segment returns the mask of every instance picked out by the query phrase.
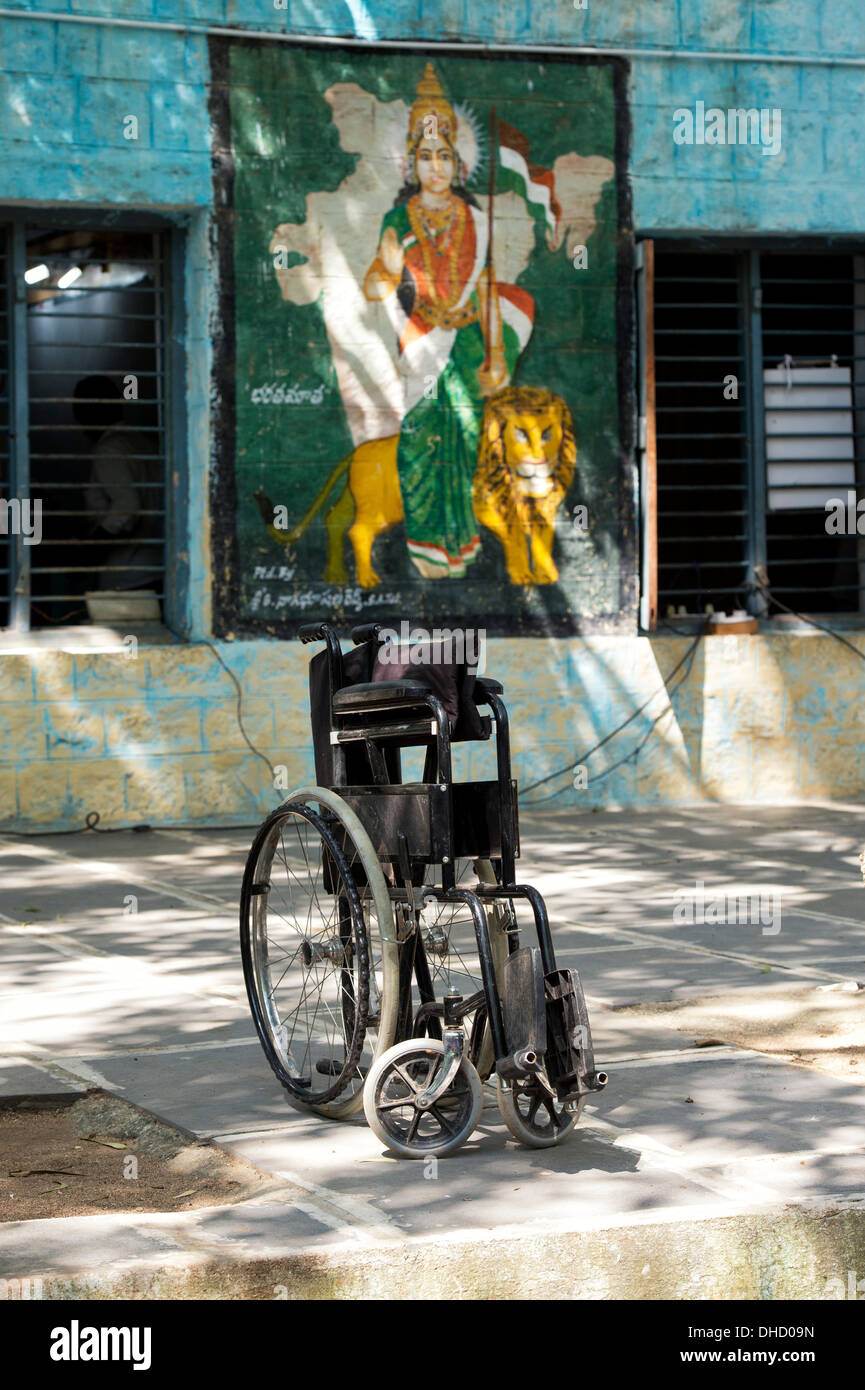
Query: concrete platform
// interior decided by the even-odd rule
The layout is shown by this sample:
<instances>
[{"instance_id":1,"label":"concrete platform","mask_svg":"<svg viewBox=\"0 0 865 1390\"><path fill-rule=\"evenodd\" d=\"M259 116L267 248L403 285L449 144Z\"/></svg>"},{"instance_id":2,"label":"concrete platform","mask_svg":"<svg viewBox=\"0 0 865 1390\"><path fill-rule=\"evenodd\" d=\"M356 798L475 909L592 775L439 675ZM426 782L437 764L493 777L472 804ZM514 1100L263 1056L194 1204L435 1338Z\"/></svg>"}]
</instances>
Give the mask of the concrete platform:
<instances>
[{"instance_id":1,"label":"concrete platform","mask_svg":"<svg viewBox=\"0 0 865 1390\"><path fill-rule=\"evenodd\" d=\"M0 1096L102 1087L242 1156L273 1177L272 1189L252 1203L179 1215L85 1217L0 1225L0 1276L42 1276L46 1297L524 1297L530 1291L563 1298L820 1298L849 1269L865 1268L865 1000L858 856L865 835L863 807L720 808L633 813L525 813L521 875L547 896L561 964L579 966L589 995L597 1062L610 1073L609 1087L590 1104L570 1141L550 1151L517 1147L502 1124L491 1087L477 1134L459 1154L431 1165L396 1161L360 1119L338 1125L291 1109L269 1070L249 1019L239 960L235 904L249 832L122 833L4 840L0 868ZM701 882L707 894L773 892L778 930L765 934L759 924L677 921L673 910ZM796 1016L814 994L826 1049L843 1030L843 1055L831 1074L794 1063ZM790 998L777 1054L742 1043L736 1010L761 1014ZM843 1015L833 1021L830 985L843 987ZM696 1023L711 1016L710 1036Z\"/></svg>"}]
</instances>

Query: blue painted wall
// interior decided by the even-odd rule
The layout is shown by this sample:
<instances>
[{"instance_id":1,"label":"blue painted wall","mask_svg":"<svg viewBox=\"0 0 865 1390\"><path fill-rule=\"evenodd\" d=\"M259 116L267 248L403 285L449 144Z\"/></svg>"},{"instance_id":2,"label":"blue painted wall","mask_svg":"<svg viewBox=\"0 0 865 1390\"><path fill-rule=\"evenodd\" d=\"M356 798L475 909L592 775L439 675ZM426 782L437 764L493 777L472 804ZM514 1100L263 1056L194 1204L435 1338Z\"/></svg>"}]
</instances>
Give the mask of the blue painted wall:
<instances>
[{"instance_id":1,"label":"blue painted wall","mask_svg":"<svg viewBox=\"0 0 865 1390\"><path fill-rule=\"evenodd\" d=\"M630 56L633 217L635 230L865 232L865 142L859 138L865 67L843 65L865 53L865 7L860 0L589 0L585 11L566 0L286 0L286 9L262 0L5 0L21 16L0 18L0 198L5 202L131 207L167 211L187 231L186 324L190 494L188 619L193 638L210 632L207 488L210 452L210 366L214 273L210 256L211 152L208 49L204 33L128 29L72 22L75 15L316 35L421 41L449 40L680 50L678 57ZM568 652L586 726L571 730L572 686L568 681L564 717L555 702L521 711L530 730L531 767L548 771L619 721L607 678L592 689L590 644ZM673 112L701 101L708 107L778 107L782 114L782 150L770 158L754 148L674 144ZM216 742L201 735L199 751L221 793L213 813L227 820L258 805L261 772L227 724ZM719 773L709 787L685 777L679 795L765 795L763 718L757 711L752 742L742 741L739 715L725 705L717 736L734 750L716 763L729 770L748 748L749 768ZM672 794L670 749L707 739L704 709L689 729L684 715L656 751L658 773L642 780L632 765L610 776L604 795L626 803ZM253 643L236 652L256 734L274 758L287 741L294 746L284 759L302 758L300 727L268 733L271 706L258 708L254 677L272 643ZM66 783L44 807L21 803L21 777L10 792L20 823L62 824L75 820L79 808ZM159 714L161 697L176 696L183 677L164 656L147 667L153 677L135 697ZM781 794L860 795L865 783L861 757L849 786L832 767L811 788L800 778ZM747 676L745 649L729 647L730 669L701 686L713 710L722 685L740 686ZM813 647L815 700L831 682L840 647L827 638ZM624 637L604 639L617 645L619 667L634 673L648 660L643 640ZM685 49L767 56L765 63L719 57L707 62L686 56ZM191 814L186 792L178 792L159 812L165 820ZM130 756L128 749L99 744L102 780L112 759ZM790 735L783 734L770 767L790 766ZM302 700L303 675L300 660L283 688ZM139 140L124 139L123 121L138 116ZM176 760L181 744L158 748L160 758ZM118 818L136 818L118 790ZM844 762L848 769L861 740L855 732ZM140 819L153 800L142 781ZM552 646L539 663L542 670L559 660ZM201 649L189 657L211 668L213 659ZM53 699L64 701L66 679L58 681ZM152 775L167 787L164 760ZM796 64L772 61L773 55L802 57ZM79 756L71 739L69 778ZM28 664L23 689L38 677ZM280 656L294 662L295 643Z\"/></svg>"},{"instance_id":2,"label":"blue painted wall","mask_svg":"<svg viewBox=\"0 0 865 1390\"><path fill-rule=\"evenodd\" d=\"M285 0L285 8L266 0L10 0L20 17L0 19L0 101L4 115L0 160L0 196L6 201L130 206L174 212L187 228L188 453L190 464L189 629L203 635L210 625L207 502L211 330L213 273L209 260L208 213L212 199L208 53L205 33L148 30L48 19L47 13L192 26L403 40L450 40L681 50L682 57L630 57L633 217L636 230L798 231L854 233L865 229L865 146L856 129L865 89L865 67L692 59L684 51L711 50L826 60L855 58L865 51L865 9L860 0L643 0L588 0L584 10L565 0L540 5L527 0L340 0ZM777 107L781 111L782 149L771 157L752 147L675 145L673 112L699 101L710 107ZM124 120L138 117L138 139L125 139Z\"/></svg>"},{"instance_id":3,"label":"blue painted wall","mask_svg":"<svg viewBox=\"0 0 865 1390\"><path fill-rule=\"evenodd\" d=\"M588 0L585 11L566 0L545 4L491 0L288 0L278 9L273 0L27 0L11 0L23 17L1 20L0 94L5 116L0 168L6 198L184 207L207 205L210 195L207 49L205 36L44 21L27 10L276 32L386 39L488 42L726 51L844 61L865 53L865 8L856 0ZM634 212L636 228L856 231L862 226L865 147L856 134L865 83L865 68L637 56L631 59ZM783 119L783 149L769 159L756 149L673 145L673 110L700 101L720 107L780 107ZM122 118L137 114L141 133L134 147L122 134Z\"/></svg>"},{"instance_id":4,"label":"blue painted wall","mask_svg":"<svg viewBox=\"0 0 865 1390\"><path fill-rule=\"evenodd\" d=\"M0 165L5 200L187 207L206 205L210 198L210 155L207 110L208 61L205 37L50 21L33 16L3 20L0 35L0 80L4 135ZM124 137L124 119L131 115L138 118L137 139ZM125 8L121 0L111 0L112 15L119 16Z\"/></svg>"}]
</instances>

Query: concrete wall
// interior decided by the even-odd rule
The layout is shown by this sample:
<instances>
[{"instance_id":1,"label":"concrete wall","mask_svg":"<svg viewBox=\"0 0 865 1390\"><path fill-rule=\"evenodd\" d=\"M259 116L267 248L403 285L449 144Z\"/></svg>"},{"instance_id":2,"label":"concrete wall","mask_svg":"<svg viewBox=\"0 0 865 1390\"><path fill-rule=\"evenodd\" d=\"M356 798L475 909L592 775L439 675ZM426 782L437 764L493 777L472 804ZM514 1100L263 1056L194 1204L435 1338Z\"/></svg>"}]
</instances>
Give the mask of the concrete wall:
<instances>
[{"instance_id":1,"label":"concrete wall","mask_svg":"<svg viewBox=\"0 0 865 1390\"><path fill-rule=\"evenodd\" d=\"M141 208L206 206L210 200L210 146L207 112L208 57L206 37L47 21L34 16L1 20L0 94L4 115L3 200L127 205ZM133 7L112 1L89 12L123 17ZM137 139L124 136L124 118L130 114L139 119ZM62 3L27 7L61 12L69 7ZM73 4L72 13L88 12Z\"/></svg>"},{"instance_id":2,"label":"concrete wall","mask_svg":"<svg viewBox=\"0 0 865 1390\"><path fill-rule=\"evenodd\" d=\"M210 258L211 153L207 40L203 34L127 30L41 19L34 13L0 21L0 100L4 114L0 185L4 201L170 210L188 231L186 323L190 489L188 626L194 638L210 632L208 497L210 364L213 268ZM37 651L0 657L0 791L3 824L49 827L79 824L94 809L107 824L182 820L230 823L256 820L276 798L269 774L239 739L232 684L206 647L140 649L138 657ZM854 232L865 229L865 146L856 133L865 79L863 68L636 56L631 59L632 181L635 229ZM587 767L588 787L574 791L566 775L526 797L559 794L573 804L717 798L860 797L865 791L865 770L856 723L861 678L858 660L831 638L816 634L707 639L639 758L599 781L596 775L639 743L667 700L664 694ZM841 58L865 53L865 11L856 0L711 0L589 0L588 8L492 0L288 0L285 10L266 0L7 0L7 8L300 33L432 41L439 39L717 50ZM574 760L656 690L688 645L673 637L650 640L633 636L490 643L489 670L505 676L516 733L516 765L524 785ZM261 642L219 644L245 688L244 715L253 741L295 781L308 774L305 653L298 645ZM674 145L673 111L700 101L708 105L782 108L783 150L770 158L753 149ZM121 121L128 113L139 116L139 141L124 140ZM471 771L484 771L484 754L478 753Z\"/></svg>"},{"instance_id":3,"label":"concrete wall","mask_svg":"<svg viewBox=\"0 0 865 1390\"><path fill-rule=\"evenodd\" d=\"M385 39L681 49L677 59L632 56L634 222L637 228L858 231L861 227L865 149L857 136L865 68L820 66L820 60L860 58L865 50L865 9L853 0L588 0L588 8L479 0L290 0L280 10L269 0L14 0L7 8L252 30ZM204 205L210 198L210 138L206 104L207 52L205 35L146 31L47 21L24 17L0 21L2 89L6 131L2 160L6 198L165 206ZM720 107L781 107L785 141L778 157L763 157L758 149L674 146L671 113L698 100ZM804 63L697 61L683 55L694 50L803 57ZM138 113L142 132L135 150L122 136L121 117Z\"/></svg>"},{"instance_id":4,"label":"concrete wall","mask_svg":"<svg viewBox=\"0 0 865 1390\"><path fill-rule=\"evenodd\" d=\"M688 639L607 637L541 642L501 639L488 642L488 673L502 678L513 731L515 770L526 806L545 798L572 806L684 803L697 799L774 802L812 798L859 799L865 786L865 749L861 735L861 663L831 637L817 633L805 635L707 637L669 681L690 646ZM237 725L235 692L229 678L207 647L141 648L136 656L48 651L0 657L0 796L5 822L21 829L78 826L95 810L104 826L149 823L253 824L282 799L283 791L314 778L309 746L306 665L309 652L294 643L219 643L219 649L244 688L243 721L252 740L278 770L276 790L267 767L246 748ZM570 771L530 791L531 785L574 763L645 702L646 709L603 750L584 759L585 783L575 789ZM484 779L495 775L490 745L457 746L457 776Z\"/></svg>"}]
</instances>

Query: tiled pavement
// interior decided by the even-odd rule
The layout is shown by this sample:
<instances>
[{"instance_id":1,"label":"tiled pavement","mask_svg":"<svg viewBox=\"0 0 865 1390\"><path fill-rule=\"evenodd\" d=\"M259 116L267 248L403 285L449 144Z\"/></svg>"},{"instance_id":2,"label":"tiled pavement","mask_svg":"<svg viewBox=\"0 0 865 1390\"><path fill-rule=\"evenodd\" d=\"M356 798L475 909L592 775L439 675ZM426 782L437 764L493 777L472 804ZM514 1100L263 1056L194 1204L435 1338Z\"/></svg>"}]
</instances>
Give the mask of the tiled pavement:
<instances>
[{"instance_id":1,"label":"tiled pavement","mask_svg":"<svg viewBox=\"0 0 865 1390\"><path fill-rule=\"evenodd\" d=\"M554 1150L524 1151L508 1137L491 1094L475 1137L428 1181L422 1165L395 1161L360 1120L338 1125L290 1110L266 1064L249 1019L239 960L236 899L251 831L130 831L0 840L0 1086L8 1095L105 1087L197 1135L213 1139L274 1175L274 1197L238 1208L125 1219L124 1240L109 1217L0 1225L0 1272L20 1270L24 1246L31 1266L62 1273L114 1263L180 1266L190 1253L327 1249L341 1243L406 1248L412 1241L569 1232L760 1211L831 1199L854 1202L865 1190L865 1064L853 1054L849 1074L831 1075L671 1026L676 1016L647 1006L675 1000L740 999L769 1010L771 1001L865 978L864 897L856 859L865 837L865 807L711 807L596 813L524 812L520 877L542 889L550 910L560 965L579 965L589 1000L597 1063L610 1073L609 1087L589 1104L571 1140ZM755 926L681 921L681 907L702 883L706 899L724 892L760 894L775 914ZM858 1038L865 1043L865 1001Z\"/></svg>"}]
</instances>

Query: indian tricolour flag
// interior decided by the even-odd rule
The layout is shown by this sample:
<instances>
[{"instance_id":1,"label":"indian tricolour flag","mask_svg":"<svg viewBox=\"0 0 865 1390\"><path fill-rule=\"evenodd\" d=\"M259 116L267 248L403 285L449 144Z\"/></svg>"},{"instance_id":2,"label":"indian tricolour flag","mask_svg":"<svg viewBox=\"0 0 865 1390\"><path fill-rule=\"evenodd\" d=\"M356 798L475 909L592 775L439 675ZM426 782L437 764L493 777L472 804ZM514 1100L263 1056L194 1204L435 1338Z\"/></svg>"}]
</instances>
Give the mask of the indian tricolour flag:
<instances>
[{"instance_id":1,"label":"indian tricolour flag","mask_svg":"<svg viewBox=\"0 0 865 1390\"><path fill-rule=\"evenodd\" d=\"M544 218L548 229L548 240L550 244L554 243L561 210L555 196L555 180L552 171L531 162L529 142L523 134L511 125L498 119L497 130L499 161L499 172L496 183L497 191L514 190L522 196L533 213Z\"/></svg>"}]
</instances>

